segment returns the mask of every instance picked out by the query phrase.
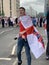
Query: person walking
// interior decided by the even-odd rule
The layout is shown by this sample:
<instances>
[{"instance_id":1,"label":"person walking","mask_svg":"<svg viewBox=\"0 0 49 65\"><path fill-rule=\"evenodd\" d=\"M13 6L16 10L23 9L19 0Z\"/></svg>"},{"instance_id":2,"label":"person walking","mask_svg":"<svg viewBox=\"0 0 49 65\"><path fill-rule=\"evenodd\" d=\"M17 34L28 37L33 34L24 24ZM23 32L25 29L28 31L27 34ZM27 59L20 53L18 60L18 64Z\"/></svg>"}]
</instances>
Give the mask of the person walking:
<instances>
[{"instance_id":1,"label":"person walking","mask_svg":"<svg viewBox=\"0 0 49 65\"><path fill-rule=\"evenodd\" d=\"M42 24L43 20L41 16L40 21L40 27L42 27Z\"/></svg>"},{"instance_id":2,"label":"person walking","mask_svg":"<svg viewBox=\"0 0 49 65\"><path fill-rule=\"evenodd\" d=\"M46 53L46 59L49 60L49 9L47 12L47 42L48 40L47 44Z\"/></svg>"},{"instance_id":3,"label":"person walking","mask_svg":"<svg viewBox=\"0 0 49 65\"><path fill-rule=\"evenodd\" d=\"M1 20L2 24L2 28L6 27L3 25L5 25L5 21L3 17L2 18Z\"/></svg>"},{"instance_id":4,"label":"person walking","mask_svg":"<svg viewBox=\"0 0 49 65\"><path fill-rule=\"evenodd\" d=\"M21 65L22 63L21 54L23 46L25 47L25 49L27 60L27 64L30 65L31 65L31 57L30 50L27 39L27 34L25 30L25 29L21 23L21 21L19 19L20 18L24 18L23 20L25 23L25 20L24 16L26 16L25 13L25 8L24 7L20 7L19 10L20 16L18 19L18 25L19 23L20 29L18 41L17 48L17 53L18 61L18 65ZM26 22L26 24L27 24L27 23Z\"/></svg>"}]
</instances>

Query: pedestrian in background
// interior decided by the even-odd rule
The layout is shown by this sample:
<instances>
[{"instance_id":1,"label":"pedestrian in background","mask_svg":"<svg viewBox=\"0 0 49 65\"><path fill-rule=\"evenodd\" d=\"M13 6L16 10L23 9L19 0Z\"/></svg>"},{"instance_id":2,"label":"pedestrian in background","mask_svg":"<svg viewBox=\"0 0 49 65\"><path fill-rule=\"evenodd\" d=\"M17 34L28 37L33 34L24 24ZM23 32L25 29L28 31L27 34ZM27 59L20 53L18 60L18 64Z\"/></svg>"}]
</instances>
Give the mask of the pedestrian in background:
<instances>
[{"instance_id":1,"label":"pedestrian in background","mask_svg":"<svg viewBox=\"0 0 49 65\"><path fill-rule=\"evenodd\" d=\"M5 17L4 21L5 19L5 27L9 26L8 25L7 17Z\"/></svg>"},{"instance_id":2,"label":"pedestrian in background","mask_svg":"<svg viewBox=\"0 0 49 65\"><path fill-rule=\"evenodd\" d=\"M17 26L18 20L18 18L15 19L16 26Z\"/></svg>"},{"instance_id":3,"label":"pedestrian in background","mask_svg":"<svg viewBox=\"0 0 49 65\"><path fill-rule=\"evenodd\" d=\"M9 28L11 25L11 21L9 16L8 21Z\"/></svg>"},{"instance_id":4,"label":"pedestrian in background","mask_svg":"<svg viewBox=\"0 0 49 65\"><path fill-rule=\"evenodd\" d=\"M41 16L40 19L40 27L42 27L43 18Z\"/></svg>"},{"instance_id":5,"label":"pedestrian in background","mask_svg":"<svg viewBox=\"0 0 49 65\"><path fill-rule=\"evenodd\" d=\"M1 21L2 25L2 28L6 27L5 26L5 21L3 17L2 17Z\"/></svg>"},{"instance_id":6,"label":"pedestrian in background","mask_svg":"<svg viewBox=\"0 0 49 65\"><path fill-rule=\"evenodd\" d=\"M48 39L46 51L46 59L49 60L49 9L47 12L47 39Z\"/></svg>"},{"instance_id":7,"label":"pedestrian in background","mask_svg":"<svg viewBox=\"0 0 49 65\"><path fill-rule=\"evenodd\" d=\"M37 24L36 17L33 17L32 21L34 26L36 27Z\"/></svg>"}]
</instances>

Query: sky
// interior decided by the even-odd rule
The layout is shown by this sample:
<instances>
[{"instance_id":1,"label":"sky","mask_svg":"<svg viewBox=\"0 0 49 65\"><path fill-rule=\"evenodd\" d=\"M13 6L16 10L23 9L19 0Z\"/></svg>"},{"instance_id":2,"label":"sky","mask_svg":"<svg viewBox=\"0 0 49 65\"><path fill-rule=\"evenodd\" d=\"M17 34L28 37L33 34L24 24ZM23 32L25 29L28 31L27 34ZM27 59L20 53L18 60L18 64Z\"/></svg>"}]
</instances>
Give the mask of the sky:
<instances>
[{"instance_id":1,"label":"sky","mask_svg":"<svg viewBox=\"0 0 49 65\"><path fill-rule=\"evenodd\" d=\"M36 2L38 0L19 0L22 2L20 3L26 2L30 2L31 1Z\"/></svg>"},{"instance_id":2,"label":"sky","mask_svg":"<svg viewBox=\"0 0 49 65\"><path fill-rule=\"evenodd\" d=\"M21 3L32 2L38 2L43 3L45 1L43 0L20 0Z\"/></svg>"},{"instance_id":3,"label":"sky","mask_svg":"<svg viewBox=\"0 0 49 65\"><path fill-rule=\"evenodd\" d=\"M39 13L40 12L44 12L44 0L20 0L20 6L24 6L25 8L29 8L30 6Z\"/></svg>"}]
</instances>

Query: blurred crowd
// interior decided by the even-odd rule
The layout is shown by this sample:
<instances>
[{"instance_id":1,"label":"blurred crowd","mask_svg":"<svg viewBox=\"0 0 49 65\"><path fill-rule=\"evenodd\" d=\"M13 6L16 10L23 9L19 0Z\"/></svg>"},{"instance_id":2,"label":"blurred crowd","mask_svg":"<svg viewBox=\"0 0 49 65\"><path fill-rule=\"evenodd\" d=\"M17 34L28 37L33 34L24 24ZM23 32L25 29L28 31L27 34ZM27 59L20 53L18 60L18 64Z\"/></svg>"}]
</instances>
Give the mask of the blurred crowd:
<instances>
[{"instance_id":1,"label":"blurred crowd","mask_svg":"<svg viewBox=\"0 0 49 65\"><path fill-rule=\"evenodd\" d=\"M13 17L0 17L0 26L1 24L2 28L7 27L11 27L12 25L12 27L17 25L17 19L19 19L15 17L11 18Z\"/></svg>"},{"instance_id":2,"label":"blurred crowd","mask_svg":"<svg viewBox=\"0 0 49 65\"><path fill-rule=\"evenodd\" d=\"M40 18L34 17L30 17L32 18L32 22L35 27L38 26L39 27L43 27L43 26L46 21L46 17L38 17Z\"/></svg>"},{"instance_id":3,"label":"blurred crowd","mask_svg":"<svg viewBox=\"0 0 49 65\"><path fill-rule=\"evenodd\" d=\"M18 18L14 17L13 18L11 17L0 17L0 23L2 27L2 28L6 27L10 27L13 26L11 27L17 26ZM36 26L41 27L43 27L44 22L45 24L46 18L47 17L42 17L36 18L38 17L31 17L33 25L36 27Z\"/></svg>"}]
</instances>

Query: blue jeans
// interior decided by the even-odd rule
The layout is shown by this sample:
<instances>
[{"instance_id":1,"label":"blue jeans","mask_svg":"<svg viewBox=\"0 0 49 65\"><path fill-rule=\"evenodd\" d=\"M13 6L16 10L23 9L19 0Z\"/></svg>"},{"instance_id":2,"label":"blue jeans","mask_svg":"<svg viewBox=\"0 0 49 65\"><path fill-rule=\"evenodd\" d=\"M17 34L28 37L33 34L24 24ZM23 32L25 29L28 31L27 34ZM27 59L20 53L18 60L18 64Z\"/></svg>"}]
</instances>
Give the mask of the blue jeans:
<instances>
[{"instance_id":1,"label":"blue jeans","mask_svg":"<svg viewBox=\"0 0 49 65\"><path fill-rule=\"evenodd\" d=\"M17 52L18 62L19 62L23 61L21 59L21 52L24 45L25 49L27 60L28 65L31 65L31 57L30 50L27 40L26 41L20 37L18 39Z\"/></svg>"}]
</instances>

